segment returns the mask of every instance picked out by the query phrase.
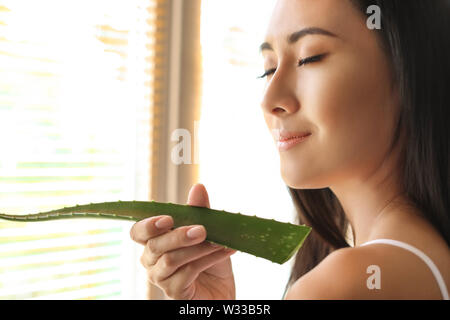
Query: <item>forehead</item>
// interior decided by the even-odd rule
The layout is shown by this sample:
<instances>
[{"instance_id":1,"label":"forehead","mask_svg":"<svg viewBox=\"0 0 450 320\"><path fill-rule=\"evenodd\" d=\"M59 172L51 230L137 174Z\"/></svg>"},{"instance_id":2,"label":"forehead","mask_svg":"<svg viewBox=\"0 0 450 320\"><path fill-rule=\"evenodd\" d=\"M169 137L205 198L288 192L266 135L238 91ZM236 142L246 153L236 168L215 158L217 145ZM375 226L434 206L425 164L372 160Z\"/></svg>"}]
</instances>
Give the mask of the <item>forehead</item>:
<instances>
[{"instance_id":1,"label":"forehead","mask_svg":"<svg viewBox=\"0 0 450 320\"><path fill-rule=\"evenodd\" d=\"M274 46L282 45L286 45L288 36L294 32L306 28L316 27L327 30L337 35L343 39L350 38L354 36L362 37L354 34L359 32L364 32L365 21L363 14L352 5L350 0L278 0L274 8L266 33L265 40Z\"/></svg>"}]
</instances>

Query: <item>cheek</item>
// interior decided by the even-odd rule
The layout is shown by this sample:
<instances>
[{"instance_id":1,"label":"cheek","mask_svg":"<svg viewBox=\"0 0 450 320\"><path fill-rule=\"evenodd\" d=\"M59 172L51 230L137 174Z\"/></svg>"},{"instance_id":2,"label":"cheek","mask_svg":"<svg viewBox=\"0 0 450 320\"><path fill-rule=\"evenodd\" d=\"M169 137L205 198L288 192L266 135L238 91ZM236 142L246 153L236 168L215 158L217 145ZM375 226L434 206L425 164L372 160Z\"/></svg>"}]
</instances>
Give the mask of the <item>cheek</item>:
<instances>
[{"instance_id":1,"label":"cheek","mask_svg":"<svg viewBox=\"0 0 450 320\"><path fill-rule=\"evenodd\" d=\"M392 133L393 119L392 107L389 101L389 92L385 74L376 68L376 64L368 65L362 62L358 62L356 57L350 55L347 59L343 58L328 62L327 66L320 69L310 70L304 74L304 85L299 89L302 93L302 102L303 109L308 118L316 127L314 155L318 165L329 174L334 170L336 174L342 174L347 171L362 168L368 169L375 162L379 162L390 141Z\"/></svg>"}]
</instances>

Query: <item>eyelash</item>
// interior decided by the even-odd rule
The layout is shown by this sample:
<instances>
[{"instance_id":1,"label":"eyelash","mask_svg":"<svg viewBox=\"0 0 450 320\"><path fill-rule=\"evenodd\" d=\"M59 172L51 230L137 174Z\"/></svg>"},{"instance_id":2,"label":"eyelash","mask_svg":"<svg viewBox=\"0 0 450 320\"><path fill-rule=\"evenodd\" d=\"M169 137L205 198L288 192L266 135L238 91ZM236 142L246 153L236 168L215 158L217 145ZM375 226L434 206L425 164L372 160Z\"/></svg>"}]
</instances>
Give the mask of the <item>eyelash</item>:
<instances>
[{"instance_id":1,"label":"eyelash","mask_svg":"<svg viewBox=\"0 0 450 320\"><path fill-rule=\"evenodd\" d=\"M325 56L327 54L319 54L321 55L312 56L307 58L301 59L300 59L298 63L298 67L300 67L307 64L321 61ZM266 71L265 72L262 76L258 77L258 79L261 79L266 77L272 74L277 70L275 69L270 69Z\"/></svg>"}]
</instances>

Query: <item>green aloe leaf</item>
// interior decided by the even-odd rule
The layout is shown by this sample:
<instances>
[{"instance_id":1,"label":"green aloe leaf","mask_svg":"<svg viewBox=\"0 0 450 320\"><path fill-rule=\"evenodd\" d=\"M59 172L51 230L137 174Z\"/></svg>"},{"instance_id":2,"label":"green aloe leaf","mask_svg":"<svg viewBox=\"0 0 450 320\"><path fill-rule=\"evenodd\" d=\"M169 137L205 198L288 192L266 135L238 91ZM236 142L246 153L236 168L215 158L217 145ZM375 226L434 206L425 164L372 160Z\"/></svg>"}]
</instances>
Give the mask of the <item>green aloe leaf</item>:
<instances>
[{"instance_id":1,"label":"green aloe leaf","mask_svg":"<svg viewBox=\"0 0 450 320\"><path fill-rule=\"evenodd\" d=\"M311 231L310 227L303 225L296 225L258 217L194 206L169 203L134 201L120 201L114 202L95 203L64 208L35 214L23 215L16 215L0 214L0 218L9 220L26 222L62 219L81 218L118 219L133 221L138 221L149 217L161 215L171 215L174 221L174 228L189 225L202 225L206 228L208 241L281 264L289 260L302 245L304 241Z\"/></svg>"}]
</instances>

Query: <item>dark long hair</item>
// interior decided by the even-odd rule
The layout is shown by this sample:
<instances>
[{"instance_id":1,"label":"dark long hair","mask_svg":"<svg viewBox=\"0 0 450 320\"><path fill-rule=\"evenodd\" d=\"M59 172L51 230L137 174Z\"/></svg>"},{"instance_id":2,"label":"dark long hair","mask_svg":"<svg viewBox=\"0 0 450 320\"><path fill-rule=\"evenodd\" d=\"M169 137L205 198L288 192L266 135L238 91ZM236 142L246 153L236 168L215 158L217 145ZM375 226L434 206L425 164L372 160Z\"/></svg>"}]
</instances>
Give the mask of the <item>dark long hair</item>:
<instances>
[{"instance_id":1,"label":"dark long hair","mask_svg":"<svg viewBox=\"0 0 450 320\"><path fill-rule=\"evenodd\" d=\"M450 30L450 5L448 0L416 0L412 1L396 0L350 0L365 16L367 8L371 5L377 5L381 10L381 29L376 31L382 48L389 60L392 70L392 77L400 98L401 110L391 147L401 147L401 181L407 197L423 214L426 219L435 227L450 247L449 160L449 121L448 112L450 105L450 38L447 34ZM298 190L287 187L297 211L297 223L310 225L313 230L297 254L286 289L299 278L317 265L332 251L349 246L346 236L349 224L343 209L335 195L329 188L314 190ZM399 145L400 131L405 133L403 144Z\"/></svg>"}]
</instances>

